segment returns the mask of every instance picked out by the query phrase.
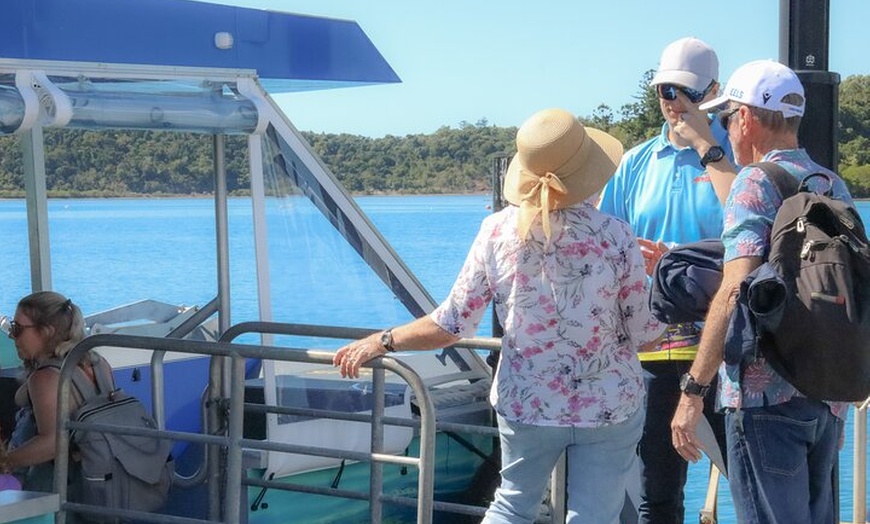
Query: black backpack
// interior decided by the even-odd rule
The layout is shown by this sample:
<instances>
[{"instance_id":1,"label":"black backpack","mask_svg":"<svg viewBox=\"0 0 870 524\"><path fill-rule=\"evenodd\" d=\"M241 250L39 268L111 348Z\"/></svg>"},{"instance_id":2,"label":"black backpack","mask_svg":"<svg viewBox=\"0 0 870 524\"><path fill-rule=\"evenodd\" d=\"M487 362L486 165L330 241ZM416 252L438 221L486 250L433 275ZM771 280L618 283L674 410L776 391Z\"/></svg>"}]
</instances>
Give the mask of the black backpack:
<instances>
[{"instance_id":1,"label":"black backpack","mask_svg":"<svg viewBox=\"0 0 870 524\"><path fill-rule=\"evenodd\" d=\"M781 290L760 294L761 300L750 298L750 309L755 316L759 351L780 375L810 399L838 401L864 401L870 394L870 249L864 227L857 211L847 203L832 197L832 181L828 175L821 173L810 175L800 182L777 164L764 162L755 165L763 170L776 185L783 199L782 206L778 209L771 232L771 248L766 262L781 281ZM807 181L821 176L829 182L828 190L820 194L809 191Z\"/></svg>"}]
</instances>

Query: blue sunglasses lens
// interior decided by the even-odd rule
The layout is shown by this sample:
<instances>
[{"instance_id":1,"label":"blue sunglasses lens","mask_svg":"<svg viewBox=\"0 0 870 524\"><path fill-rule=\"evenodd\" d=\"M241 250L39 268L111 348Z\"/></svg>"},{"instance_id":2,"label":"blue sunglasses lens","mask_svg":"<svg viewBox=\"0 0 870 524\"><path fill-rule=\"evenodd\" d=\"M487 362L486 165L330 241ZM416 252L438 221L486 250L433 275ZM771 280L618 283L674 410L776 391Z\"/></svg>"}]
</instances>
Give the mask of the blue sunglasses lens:
<instances>
[{"instance_id":1,"label":"blue sunglasses lens","mask_svg":"<svg viewBox=\"0 0 870 524\"><path fill-rule=\"evenodd\" d=\"M657 86L658 88L658 94L660 98L668 101L672 101L676 99L678 90L684 93L691 103L699 103L706 95L707 91L698 91L690 88L678 86L671 84L661 84Z\"/></svg>"}]
</instances>

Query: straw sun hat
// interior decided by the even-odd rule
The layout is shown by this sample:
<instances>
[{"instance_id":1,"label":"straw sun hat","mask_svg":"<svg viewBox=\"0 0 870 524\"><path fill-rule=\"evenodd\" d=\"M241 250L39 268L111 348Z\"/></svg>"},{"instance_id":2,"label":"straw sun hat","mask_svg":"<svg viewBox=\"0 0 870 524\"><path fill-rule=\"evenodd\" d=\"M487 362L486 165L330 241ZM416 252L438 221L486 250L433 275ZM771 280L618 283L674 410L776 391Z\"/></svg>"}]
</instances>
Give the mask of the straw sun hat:
<instances>
[{"instance_id":1,"label":"straw sun hat","mask_svg":"<svg viewBox=\"0 0 870 524\"><path fill-rule=\"evenodd\" d=\"M549 211L568 207L583 201L603 188L614 172L623 152L623 146L617 139L602 131L585 127L570 113L561 109L547 109L537 113L524 122L517 132L516 142L518 151L511 161L505 177L503 193L506 200L520 208L518 230L521 239L525 239L535 218L542 213L543 230L547 239L551 236Z\"/></svg>"}]
</instances>

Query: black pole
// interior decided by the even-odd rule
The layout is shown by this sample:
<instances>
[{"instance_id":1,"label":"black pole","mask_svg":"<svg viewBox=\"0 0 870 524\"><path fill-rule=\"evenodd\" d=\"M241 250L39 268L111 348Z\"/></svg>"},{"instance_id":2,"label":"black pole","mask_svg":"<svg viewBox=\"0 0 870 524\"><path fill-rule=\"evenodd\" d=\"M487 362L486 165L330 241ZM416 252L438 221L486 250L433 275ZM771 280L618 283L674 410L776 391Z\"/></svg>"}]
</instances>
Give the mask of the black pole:
<instances>
[{"instance_id":1,"label":"black pole","mask_svg":"<svg viewBox=\"0 0 870 524\"><path fill-rule=\"evenodd\" d=\"M799 132L799 144L806 149L812 159L822 165L836 171L839 163L838 140L839 101L838 92L840 80L839 73L828 72L830 16L830 0L780 0L780 60L795 71L803 84L807 100L806 109ZM835 522L839 522L839 463L835 460L832 482Z\"/></svg>"},{"instance_id":2,"label":"black pole","mask_svg":"<svg viewBox=\"0 0 870 524\"><path fill-rule=\"evenodd\" d=\"M817 163L836 171L839 163L838 142L838 126L839 106L838 91L840 80L840 74L828 71L830 16L830 0L780 0L779 54L781 62L787 65L796 72L804 87L807 101L806 109L799 132L799 143Z\"/></svg>"}]
</instances>

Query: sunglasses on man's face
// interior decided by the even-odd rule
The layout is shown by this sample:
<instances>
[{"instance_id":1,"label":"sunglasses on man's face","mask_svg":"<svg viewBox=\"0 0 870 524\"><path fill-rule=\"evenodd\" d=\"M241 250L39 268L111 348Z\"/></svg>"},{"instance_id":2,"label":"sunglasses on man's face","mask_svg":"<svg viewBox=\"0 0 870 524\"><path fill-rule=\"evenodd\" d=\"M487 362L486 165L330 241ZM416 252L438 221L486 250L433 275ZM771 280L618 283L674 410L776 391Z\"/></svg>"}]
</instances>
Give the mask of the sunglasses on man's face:
<instances>
[{"instance_id":1,"label":"sunglasses on man's face","mask_svg":"<svg viewBox=\"0 0 870 524\"><path fill-rule=\"evenodd\" d=\"M28 325L26 324L21 324L15 321L11 321L9 324L9 329L8 333L9 337L13 338L18 338L26 329L38 327L37 325L33 324Z\"/></svg>"},{"instance_id":2,"label":"sunglasses on man's face","mask_svg":"<svg viewBox=\"0 0 870 524\"><path fill-rule=\"evenodd\" d=\"M656 86L657 93L660 98L667 101L672 101L677 99L677 91L682 92L688 99L691 103L696 104L702 101L714 85L712 82L705 90L701 91L696 90L686 87L680 86L673 84L660 84Z\"/></svg>"},{"instance_id":3,"label":"sunglasses on man's face","mask_svg":"<svg viewBox=\"0 0 870 524\"><path fill-rule=\"evenodd\" d=\"M739 110L740 106L728 109L728 108L719 111L716 115L716 117L723 128L727 130L730 122L731 117Z\"/></svg>"}]
</instances>

